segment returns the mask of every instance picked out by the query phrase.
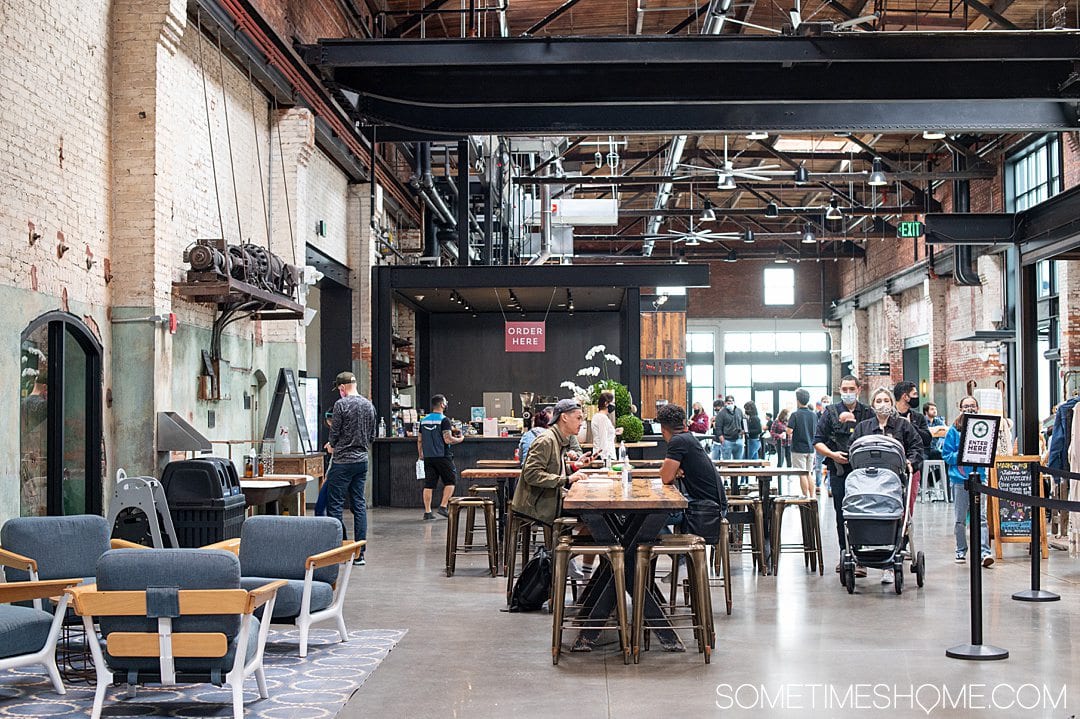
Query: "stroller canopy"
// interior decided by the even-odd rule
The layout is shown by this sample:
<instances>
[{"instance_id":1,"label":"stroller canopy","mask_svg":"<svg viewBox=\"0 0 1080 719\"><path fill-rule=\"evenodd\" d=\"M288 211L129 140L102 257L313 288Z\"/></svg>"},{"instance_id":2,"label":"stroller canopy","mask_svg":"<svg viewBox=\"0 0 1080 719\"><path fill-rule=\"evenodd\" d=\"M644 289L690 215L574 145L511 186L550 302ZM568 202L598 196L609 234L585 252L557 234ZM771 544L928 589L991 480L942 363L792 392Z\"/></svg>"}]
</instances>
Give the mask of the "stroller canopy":
<instances>
[{"instance_id":1,"label":"stroller canopy","mask_svg":"<svg viewBox=\"0 0 1080 719\"><path fill-rule=\"evenodd\" d=\"M850 466L855 469L877 468L890 470L899 476L905 476L907 472L907 458L903 444L898 440L890 436L882 434L868 434L855 439L851 444L848 451Z\"/></svg>"},{"instance_id":2,"label":"stroller canopy","mask_svg":"<svg viewBox=\"0 0 1080 719\"><path fill-rule=\"evenodd\" d=\"M902 479L894 472L888 469L857 469L846 476L846 493L843 503L843 511L845 519L899 520L903 516L904 502L904 485Z\"/></svg>"}]
</instances>

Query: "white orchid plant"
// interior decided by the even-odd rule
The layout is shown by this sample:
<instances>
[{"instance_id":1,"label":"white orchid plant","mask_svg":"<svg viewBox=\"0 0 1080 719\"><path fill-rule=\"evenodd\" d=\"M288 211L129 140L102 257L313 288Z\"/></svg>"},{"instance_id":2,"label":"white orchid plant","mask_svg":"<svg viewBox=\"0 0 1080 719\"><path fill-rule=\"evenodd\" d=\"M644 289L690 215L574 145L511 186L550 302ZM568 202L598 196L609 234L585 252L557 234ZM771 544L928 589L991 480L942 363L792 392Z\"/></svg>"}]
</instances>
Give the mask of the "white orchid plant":
<instances>
[{"instance_id":1,"label":"white orchid plant","mask_svg":"<svg viewBox=\"0 0 1080 719\"><path fill-rule=\"evenodd\" d=\"M620 366L623 362L617 355L607 352L605 345L595 345L586 352L585 359L590 362L596 358L602 358L601 366L593 365L580 368L576 376L590 383L585 387L580 386L576 381L569 380L561 383L559 387L569 389L576 399L583 404L594 402L602 389L612 389L616 386L624 387L610 377L609 365ZM625 404L629 405L629 399Z\"/></svg>"}]
</instances>

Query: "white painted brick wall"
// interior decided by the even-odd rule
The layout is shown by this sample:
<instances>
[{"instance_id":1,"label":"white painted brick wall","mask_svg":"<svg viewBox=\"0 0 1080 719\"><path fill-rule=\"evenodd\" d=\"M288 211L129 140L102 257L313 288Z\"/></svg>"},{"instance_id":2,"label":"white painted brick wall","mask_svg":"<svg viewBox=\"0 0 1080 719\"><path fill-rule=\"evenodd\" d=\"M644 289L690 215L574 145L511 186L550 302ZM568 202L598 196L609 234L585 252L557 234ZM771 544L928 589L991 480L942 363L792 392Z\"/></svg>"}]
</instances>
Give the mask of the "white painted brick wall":
<instances>
[{"instance_id":1,"label":"white painted brick wall","mask_svg":"<svg viewBox=\"0 0 1080 719\"><path fill-rule=\"evenodd\" d=\"M299 226L299 233L303 239L340 263L348 264L348 225L347 208L348 178L323 152L315 151L308 169L309 176L306 196L304 202L307 224ZM326 237L316 235L315 226L320 220L326 223Z\"/></svg>"}]
</instances>

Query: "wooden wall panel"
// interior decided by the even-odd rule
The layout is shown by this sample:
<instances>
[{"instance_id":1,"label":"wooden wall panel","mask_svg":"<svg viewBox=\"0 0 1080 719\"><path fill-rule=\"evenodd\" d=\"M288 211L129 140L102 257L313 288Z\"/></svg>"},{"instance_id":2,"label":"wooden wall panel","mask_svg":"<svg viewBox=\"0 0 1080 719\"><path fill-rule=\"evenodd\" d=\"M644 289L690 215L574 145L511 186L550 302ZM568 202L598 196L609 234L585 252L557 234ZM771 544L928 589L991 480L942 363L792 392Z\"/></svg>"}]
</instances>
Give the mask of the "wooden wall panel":
<instances>
[{"instance_id":1,"label":"wooden wall panel","mask_svg":"<svg viewBox=\"0 0 1080 719\"><path fill-rule=\"evenodd\" d=\"M650 312L641 314L641 355L642 359L661 358L672 358L685 359L686 316L685 312ZM681 405L685 404L687 393L686 375L676 376L642 376L641 381L641 397L638 401L641 417L650 418L654 416L657 400L662 399Z\"/></svg>"}]
</instances>

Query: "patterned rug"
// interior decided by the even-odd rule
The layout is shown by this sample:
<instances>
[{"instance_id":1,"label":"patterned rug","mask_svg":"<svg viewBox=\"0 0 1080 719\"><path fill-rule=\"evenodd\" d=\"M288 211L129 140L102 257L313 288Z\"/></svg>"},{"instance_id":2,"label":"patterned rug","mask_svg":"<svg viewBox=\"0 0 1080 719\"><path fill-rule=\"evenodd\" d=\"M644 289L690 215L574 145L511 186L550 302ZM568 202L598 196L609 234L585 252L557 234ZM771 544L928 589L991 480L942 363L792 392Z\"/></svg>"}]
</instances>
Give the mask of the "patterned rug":
<instances>
[{"instance_id":1,"label":"patterned rug","mask_svg":"<svg viewBox=\"0 0 1080 719\"><path fill-rule=\"evenodd\" d=\"M339 643L335 631L312 629L307 658L298 657L298 631L270 631L264 657L269 699L259 700L254 676L245 682L245 715L256 719L332 719L402 638L407 630L369 630L350 632L348 643ZM67 695L56 695L41 667L26 667L15 670L0 671L0 717L48 717L52 719L84 719L91 715L94 685L66 683ZM230 691L204 683L166 688L140 688L134 698L123 698L123 686L116 685L108 692L103 711L103 717L232 717Z\"/></svg>"}]
</instances>

